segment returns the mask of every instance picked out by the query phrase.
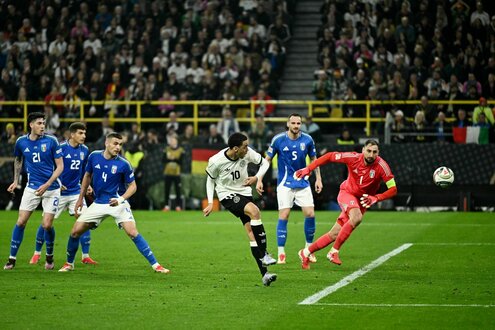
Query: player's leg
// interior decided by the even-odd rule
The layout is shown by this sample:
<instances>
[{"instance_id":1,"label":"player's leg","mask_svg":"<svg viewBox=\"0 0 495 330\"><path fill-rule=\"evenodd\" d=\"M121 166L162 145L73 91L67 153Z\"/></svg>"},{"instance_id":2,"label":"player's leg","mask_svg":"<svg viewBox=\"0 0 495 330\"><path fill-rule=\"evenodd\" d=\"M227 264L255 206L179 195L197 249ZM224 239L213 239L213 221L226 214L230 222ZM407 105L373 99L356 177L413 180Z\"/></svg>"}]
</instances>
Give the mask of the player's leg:
<instances>
[{"instance_id":1,"label":"player's leg","mask_svg":"<svg viewBox=\"0 0 495 330\"><path fill-rule=\"evenodd\" d=\"M19 208L18 218L15 225L12 233L11 242L10 253L8 261L3 268L6 270L10 270L15 267L16 257L19 248L23 240L24 233L25 227L32 213L36 208L39 204L41 200L41 196L36 196L34 193L34 189L29 188L25 188L21 201Z\"/></svg>"},{"instance_id":2,"label":"player's leg","mask_svg":"<svg viewBox=\"0 0 495 330\"><path fill-rule=\"evenodd\" d=\"M309 269L310 257L312 255L318 251L325 248L333 242L334 242L341 228L341 215L330 231L321 236L313 243L303 249L299 251L299 256L302 262L302 269Z\"/></svg>"},{"instance_id":3,"label":"player's leg","mask_svg":"<svg viewBox=\"0 0 495 330\"><path fill-rule=\"evenodd\" d=\"M277 275L272 273L268 272L267 266L262 263L262 260L264 256L256 241L255 236L253 232L249 217L245 216L241 218L241 222L242 221L249 239L251 252L256 262L262 277L262 283L266 286L268 286L277 279Z\"/></svg>"},{"instance_id":4,"label":"player's leg","mask_svg":"<svg viewBox=\"0 0 495 330\"><path fill-rule=\"evenodd\" d=\"M42 197L43 215L43 219L42 224L45 231L44 240L45 238L46 254L46 258L45 269L50 270L54 268L53 258L55 235L55 230L53 226L54 217L58 211L59 204L60 198L60 189L45 191Z\"/></svg>"},{"instance_id":5,"label":"player's leg","mask_svg":"<svg viewBox=\"0 0 495 330\"><path fill-rule=\"evenodd\" d=\"M41 251L44 244L44 238L45 232L43 227L41 223L37 230L35 241L35 250L31 259L29 263L32 264L36 264L40 261Z\"/></svg>"},{"instance_id":6,"label":"player's leg","mask_svg":"<svg viewBox=\"0 0 495 330\"><path fill-rule=\"evenodd\" d=\"M149 245L142 235L138 232L130 206L128 202L124 202L124 203L114 208L114 209L111 215L114 216L116 222L126 233L131 239L136 246L139 251L148 261L152 267L155 271L161 273L169 273L170 271L159 264L156 259Z\"/></svg>"},{"instance_id":7,"label":"player's leg","mask_svg":"<svg viewBox=\"0 0 495 330\"><path fill-rule=\"evenodd\" d=\"M251 201L244 206L244 214L250 218L250 223L253 233L254 237L262 255L263 255L262 262L266 267L275 263L277 261L271 257L267 251L267 243L265 230L263 224L261 220L261 216L259 208Z\"/></svg>"},{"instance_id":8,"label":"player's leg","mask_svg":"<svg viewBox=\"0 0 495 330\"><path fill-rule=\"evenodd\" d=\"M282 264L286 264L286 256L285 247L287 240L288 233L287 228L290 211L293 206L295 195L292 189L280 185L277 189L277 197L279 213L277 225L277 237L278 255L278 259L277 263Z\"/></svg>"},{"instance_id":9,"label":"player's leg","mask_svg":"<svg viewBox=\"0 0 495 330\"><path fill-rule=\"evenodd\" d=\"M90 246L91 240L91 231L87 230L79 237L79 241L81 246L82 256L81 262L85 264L91 264L95 265L98 263L92 259L89 255ZM66 196L69 198L68 209L71 216L75 216L75 207L78 199L78 195L74 195L72 196ZM87 208L86 202L83 198L83 205L81 208L80 213L84 212Z\"/></svg>"}]
</instances>

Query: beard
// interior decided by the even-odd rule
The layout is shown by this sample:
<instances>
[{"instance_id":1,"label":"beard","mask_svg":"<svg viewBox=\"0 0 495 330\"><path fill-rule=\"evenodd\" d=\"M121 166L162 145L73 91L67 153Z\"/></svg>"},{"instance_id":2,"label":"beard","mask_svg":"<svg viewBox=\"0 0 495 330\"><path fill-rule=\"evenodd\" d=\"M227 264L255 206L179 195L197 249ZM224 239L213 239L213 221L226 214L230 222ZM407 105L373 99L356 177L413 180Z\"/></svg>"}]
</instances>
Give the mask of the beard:
<instances>
[{"instance_id":1,"label":"beard","mask_svg":"<svg viewBox=\"0 0 495 330\"><path fill-rule=\"evenodd\" d=\"M365 156L364 160L365 158L365 162L369 165L371 164L376 160L370 157L366 158Z\"/></svg>"}]
</instances>

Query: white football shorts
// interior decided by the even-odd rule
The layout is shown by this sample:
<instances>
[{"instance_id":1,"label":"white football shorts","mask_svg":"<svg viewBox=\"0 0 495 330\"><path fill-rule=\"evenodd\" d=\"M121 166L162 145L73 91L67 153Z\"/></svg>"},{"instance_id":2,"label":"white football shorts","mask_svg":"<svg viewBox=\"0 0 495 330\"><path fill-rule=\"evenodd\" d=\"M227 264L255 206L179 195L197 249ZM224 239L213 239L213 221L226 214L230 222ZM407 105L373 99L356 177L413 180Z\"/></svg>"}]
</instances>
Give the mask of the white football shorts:
<instances>
[{"instance_id":1,"label":"white football shorts","mask_svg":"<svg viewBox=\"0 0 495 330\"><path fill-rule=\"evenodd\" d=\"M113 207L108 204L104 204L92 203L89 207L85 209L77 220L77 222L93 223L97 226L107 217L113 217L116 223L119 227L122 222L135 222L131 209L130 204L126 201L123 203Z\"/></svg>"},{"instance_id":2,"label":"white football shorts","mask_svg":"<svg viewBox=\"0 0 495 330\"><path fill-rule=\"evenodd\" d=\"M283 186L277 186L277 194L278 208L279 210L293 207L294 203L301 207L314 207L314 202L312 192L310 187L294 189Z\"/></svg>"},{"instance_id":3,"label":"white football shorts","mask_svg":"<svg viewBox=\"0 0 495 330\"><path fill-rule=\"evenodd\" d=\"M60 196L58 210L56 214L55 215L55 219L59 218L63 211L68 210L69 214L69 215L73 216L75 213L75 206L78 199L79 195L71 195L67 196ZM82 211L84 211L87 207L87 205L85 200L83 197L83 202Z\"/></svg>"},{"instance_id":4,"label":"white football shorts","mask_svg":"<svg viewBox=\"0 0 495 330\"><path fill-rule=\"evenodd\" d=\"M34 195L36 190L28 187L26 187L23 194L19 208L19 210L30 211L34 211L38 206L40 202L42 203L43 213L56 214L58 209L60 194L60 189L48 190L41 196Z\"/></svg>"}]
</instances>

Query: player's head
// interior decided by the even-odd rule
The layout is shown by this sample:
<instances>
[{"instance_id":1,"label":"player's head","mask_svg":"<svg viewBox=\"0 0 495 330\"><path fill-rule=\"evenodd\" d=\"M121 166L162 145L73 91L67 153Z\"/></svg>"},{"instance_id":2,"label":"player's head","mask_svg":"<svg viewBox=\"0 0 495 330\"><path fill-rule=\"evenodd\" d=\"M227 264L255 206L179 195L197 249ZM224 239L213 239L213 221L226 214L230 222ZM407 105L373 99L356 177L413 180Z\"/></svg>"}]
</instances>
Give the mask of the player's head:
<instances>
[{"instance_id":1,"label":"player's head","mask_svg":"<svg viewBox=\"0 0 495 330\"><path fill-rule=\"evenodd\" d=\"M362 152L364 156L365 161L368 165L373 163L375 161L379 154L379 145L377 141L370 139L365 142L365 143L363 147Z\"/></svg>"},{"instance_id":2,"label":"player's head","mask_svg":"<svg viewBox=\"0 0 495 330\"><path fill-rule=\"evenodd\" d=\"M29 125L31 133L37 135L41 135L44 133L45 125L45 114L41 112L33 112L28 115L28 119L27 121Z\"/></svg>"},{"instance_id":3,"label":"player's head","mask_svg":"<svg viewBox=\"0 0 495 330\"><path fill-rule=\"evenodd\" d=\"M109 154L110 156L115 157L120 154L122 148L123 140L123 136L117 132L113 132L106 135L105 146L105 152Z\"/></svg>"},{"instance_id":4,"label":"player's head","mask_svg":"<svg viewBox=\"0 0 495 330\"><path fill-rule=\"evenodd\" d=\"M248 140L247 136L241 133L236 132L229 136L228 143L229 149L233 151L236 158L243 158L246 154L248 150Z\"/></svg>"},{"instance_id":5,"label":"player's head","mask_svg":"<svg viewBox=\"0 0 495 330\"><path fill-rule=\"evenodd\" d=\"M69 127L70 139L77 143L78 144L82 144L85 142L86 134L86 127L84 123L80 122L73 122Z\"/></svg>"},{"instance_id":6,"label":"player's head","mask_svg":"<svg viewBox=\"0 0 495 330\"><path fill-rule=\"evenodd\" d=\"M291 134L297 135L300 131L300 127L302 124L302 116L296 113L293 113L288 116L287 124L287 128Z\"/></svg>"}]
</instances>

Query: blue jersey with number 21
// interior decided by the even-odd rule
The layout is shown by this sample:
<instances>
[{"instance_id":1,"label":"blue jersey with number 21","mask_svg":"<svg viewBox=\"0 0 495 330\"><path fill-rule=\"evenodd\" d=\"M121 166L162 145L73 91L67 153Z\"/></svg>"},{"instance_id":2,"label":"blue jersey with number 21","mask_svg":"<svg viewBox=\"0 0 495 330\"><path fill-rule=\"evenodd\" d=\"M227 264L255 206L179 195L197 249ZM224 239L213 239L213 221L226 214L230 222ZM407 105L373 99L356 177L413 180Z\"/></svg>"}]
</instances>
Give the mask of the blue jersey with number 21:
<instances>
[{"instance_id":1,"label":"blue jersey with number 21","mask_svg":"<svg viewBox=\"0 0 495 330\"><path fill-rule=\"evenodd\" d=\"M18 138L14 148L14 157L22 157L24 166L28 175L28 180L27 187L37 190L42 185L46 183L52 175L56 167L55 159L62 157L63 155L62 151L56 138L49 135L43 135L34 141L29 138L29 134L27 134ZM59 180L55 180L47 190L54 190L60 188Z\"/></svg>"},{"instance_id":2,"label":"blue jersey with number 21","mask_svg":"<svg viewBox=\"0 0 495 330\"><path fill-rule=\"evenodd\" d=\"M291 188L305 188L309 186L309 182L306 180L301 180L297 181L293 177L294 172L305 167L306 167L306 156L315 157L316 153L314 142L311 136L305 133L301 132L298 138L294 139L289 138L288 134L284 132L273 137L271 144L266 154L272 159L278 153L278 186L282 185Z\"/></svg>"},{"instance_id":3,"label":"blue jersey with number 21","mask_svg":"<svg viewBox=\"0 0 495 330\"><path fill-rule=\"evenodd\" d=\"M135 180L132 167L126 159L120 156L115 157L107 160L103 155L103 150L99 151L95 151L90 154L86 168L86 172L92 174L92 183L95 199L95 203L102 204L108 204L111 198L119 198L119 189L123 184L127 185L131 183Z\"/></svg>"}]
</instances>

